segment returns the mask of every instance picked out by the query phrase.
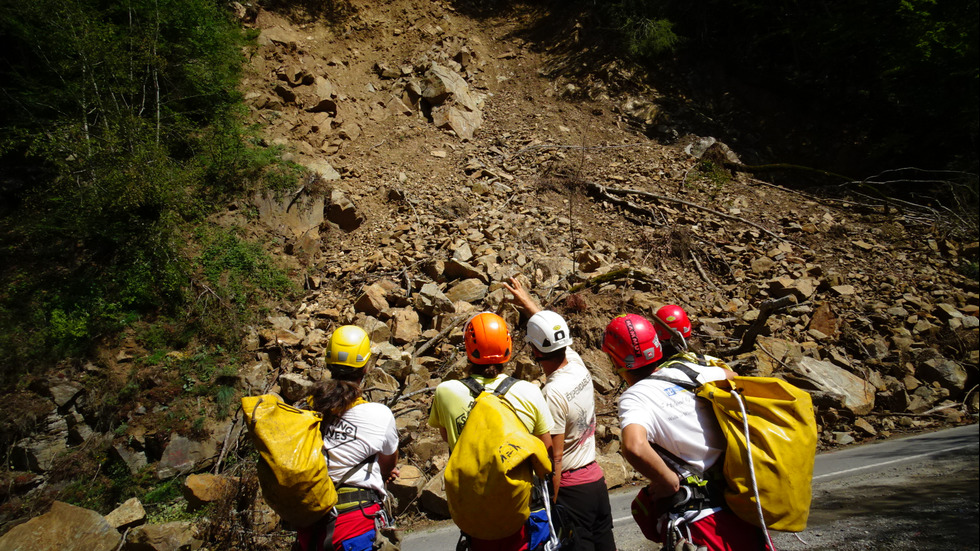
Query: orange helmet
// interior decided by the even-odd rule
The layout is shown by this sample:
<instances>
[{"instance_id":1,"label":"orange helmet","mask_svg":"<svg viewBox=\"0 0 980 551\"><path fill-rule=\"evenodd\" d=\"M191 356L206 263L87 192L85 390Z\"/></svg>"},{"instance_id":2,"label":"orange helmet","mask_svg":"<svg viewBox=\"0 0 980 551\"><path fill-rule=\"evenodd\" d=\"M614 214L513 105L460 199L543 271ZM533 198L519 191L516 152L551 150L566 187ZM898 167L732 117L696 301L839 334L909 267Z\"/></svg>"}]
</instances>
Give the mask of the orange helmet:
<instances>
[{"instance_id":1,"label":"orange helmet","mask_svg":"<svg viewBox=\"0 0 980 551\"><path fill-rule=\"evenodd\" d=\"M691 323L685 311L679 305L666 305L657 310L656 316L662 320L669 326L679 332L685 339L690 338L692 331ZM656 329L658 336L661 341L666 341L670 339L670 333L658 325Z\"/></svg>"},{"instance_id":2,"label":"orange helmet","mask_svg":"<svg viewBox=\"0 0 980 551\"><path fill-rule=\"evenodd\" d=\"M464 332L464 337L467 355L470 362L480 365L503 364L511 358L512 342L505 319L488 311L477 315L468 322Z\"/></svg>"}]
</instances>

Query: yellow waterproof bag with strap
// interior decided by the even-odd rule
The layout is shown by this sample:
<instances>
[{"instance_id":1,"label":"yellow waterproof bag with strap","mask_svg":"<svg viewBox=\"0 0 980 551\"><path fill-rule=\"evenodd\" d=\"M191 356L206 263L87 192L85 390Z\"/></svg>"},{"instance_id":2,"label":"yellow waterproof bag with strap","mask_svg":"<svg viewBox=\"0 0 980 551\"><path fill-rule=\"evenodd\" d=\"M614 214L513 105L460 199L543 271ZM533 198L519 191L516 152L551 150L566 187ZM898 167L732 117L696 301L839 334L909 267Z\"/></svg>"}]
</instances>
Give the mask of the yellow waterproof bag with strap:
<instances>
[{"instance_id":1,"label":"yellow waterproof bag with strap","mask_svg":"<svg viewBox=\"0 0 980 551\"><path fill-rule=\"evenodd\" d=\"M697 391L697 395L710 401L727 441L723 470L727 486L725 493L726 502L739 517L762 528L757 503L761 503L765 528L798 533L806 528L811 500L811 485L817 438L816 423L810 394L780 379L769 377L737 377L732 379L706 383ZM759 489L757 497L753 488Z\"/></svg>"},{"instance_id":2,"label":"yellow waterproof bag with strap","mask_svg":"<svg viewBox=\"0 0 980 551\"><path fill-rule=\"evenodd\" d=\"M453 522L466 534L483 540L497 540L511 535L518 531L529 518L531 493L534 473L543 478L550 472L550 461L547 450L542 441L530 433L507 403L501 398L517 380L508 377L492 392L483 392L476 380L468 379L463 381L477 397L451 455L444 474L446 495Z\"/></svg>"},{"instance_id":3,"label":"yellow waterproof bag with strap","mask_svg":"<svg viewBox=\"0 0 980 551\"><path fill-rule=\"evenodd\" d=\"M783 380L771 377L742 377L699 384L696 367L710 365L728 368L721 360L686 353L667 361L661 368L676 368L688 375L689 381L679 381L655 375L654 377L676 383L711 403L726 440L726 448L723 463L726 504L741 518L757 526L780 531L799 532L805 529L810 508L812 475L816 450L817 432L811 396L806 392Z\"/></svg>"},{"instance_id":4,"label":"yellow waterproof bag with strap","mask_svg":"<svg viewBox=\"0 0 980 551\"><path fill-rule=\"evenodd\" d=\"M277 396L269 394L242 398L242 405L250 438L260 457L257 468L258 478L264 499L276 513L295 527L309 526L323 517L337 503L337 493L329 476L320 429L321 417L317 412L298 409L281 402Z\"/></svg>"}]
</instances>

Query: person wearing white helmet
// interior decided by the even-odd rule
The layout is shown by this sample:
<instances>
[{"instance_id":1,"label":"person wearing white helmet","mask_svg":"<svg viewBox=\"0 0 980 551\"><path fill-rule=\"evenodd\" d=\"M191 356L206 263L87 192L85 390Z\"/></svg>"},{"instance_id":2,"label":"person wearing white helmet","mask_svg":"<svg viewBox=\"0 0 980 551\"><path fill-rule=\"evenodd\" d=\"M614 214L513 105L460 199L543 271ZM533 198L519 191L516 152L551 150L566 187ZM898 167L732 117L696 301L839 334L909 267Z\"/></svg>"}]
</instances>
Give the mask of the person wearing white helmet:
<instances>
[{"instance_id":1,"label":"person wearing white helmet","mask_svg":"<svg viewBox=\"0 0 980 551\"><path fill-rule=\"evenodd\" d=\"M616 546L612 529L612 515L604 475L596 460L595 436L596 424L594 392L590 373L580 356L571 348L572 338L567 322L556 312L542 309L518 280L512 277L503 286L514 295L514 302L530 316L527 324L526 339L531 345L531 352L536 363L540 365L547 377L543 392L555 423L552 433L553 453L555 464L552 499L566 512L573 525L572 534L575 541L571 548L578 550L614 551Z\"/></svg>"}]
</instances>

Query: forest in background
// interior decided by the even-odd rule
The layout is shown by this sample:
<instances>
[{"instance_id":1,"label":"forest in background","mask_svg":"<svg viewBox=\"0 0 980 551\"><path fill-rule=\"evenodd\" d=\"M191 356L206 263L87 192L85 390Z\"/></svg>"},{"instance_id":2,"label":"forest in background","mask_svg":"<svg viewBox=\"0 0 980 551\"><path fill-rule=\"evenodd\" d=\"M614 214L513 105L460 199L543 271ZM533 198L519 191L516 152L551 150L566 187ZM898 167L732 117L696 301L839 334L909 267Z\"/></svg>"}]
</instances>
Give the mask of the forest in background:
<instances>
[{"instance_id":1,"label":"forest in background","mask_svg":"<svg viewBox=\"0 0 980 551\"><path fill-rule=\"evenodd\" d=\"M256 189L294 190L304 174L246 125L239 85L243 60L255 47L254 34L242 29L224 2L209 0L74 0L8 0L0 5L0 227L0 375L12 414L0 417L0 444L6 450L40 418L29 392L44 393L51 373L80 371L93 391L86 406L112 416L122 403L136 398L172 405L174 422L162 432L193 435L216 410L222 418L234 409L243 325L267 313L268 298L291 300L298 291L290 276L241 228L221 228L207 222L209 215L238 203ZM558 4L561 18L582 21L605 55L647 65L666 107L683 95L688 107L683 128L730 143L747 164L795 163L861 178L885 169L915 166L926 172L899 173L885 192L976 213L977 2L950 3L913 2L837 7L788 3L775 7L746 3L623 2ZM66 478L85 472L61 497L67 501L104 510L124 496L138 494L145 503L164 502L178 494L178 483L112 470L110 485L89 484L104 465L83 452L69 456ZM114 348L125 334L147 351L119 381L88 374L80 368L95 350ZM267 5L341 23L352 14L343 2L268 0ZM115 419L96 429L124 434L127 427ZM482 1L480 9L507 12L516 6Z\"/></svg>"}]
</instances>

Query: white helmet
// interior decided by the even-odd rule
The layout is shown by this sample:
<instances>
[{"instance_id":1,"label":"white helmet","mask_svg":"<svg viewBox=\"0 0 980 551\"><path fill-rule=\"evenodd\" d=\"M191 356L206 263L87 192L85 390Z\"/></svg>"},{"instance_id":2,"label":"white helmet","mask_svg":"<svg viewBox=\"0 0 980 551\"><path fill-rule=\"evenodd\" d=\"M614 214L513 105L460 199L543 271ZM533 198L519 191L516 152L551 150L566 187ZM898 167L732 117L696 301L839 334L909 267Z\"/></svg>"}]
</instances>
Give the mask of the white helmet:
<instances>
[{"instance_id":1,"label":"white helmet","mask_svg":"<svg viewBox=\"0 0 980 551\"><path fill-rule=\"evenodd\" d=\"M572 341L567 323L560 315L553 311L543 310L533 315L528 321L526 338L539 352L548 353L571 345Z\"/></svg>"}]
</instances>

